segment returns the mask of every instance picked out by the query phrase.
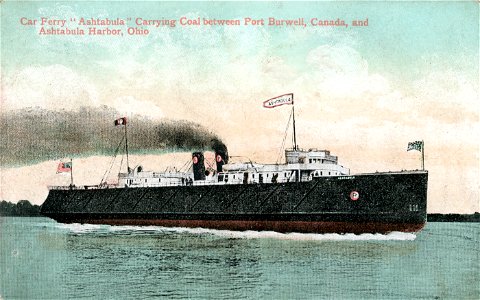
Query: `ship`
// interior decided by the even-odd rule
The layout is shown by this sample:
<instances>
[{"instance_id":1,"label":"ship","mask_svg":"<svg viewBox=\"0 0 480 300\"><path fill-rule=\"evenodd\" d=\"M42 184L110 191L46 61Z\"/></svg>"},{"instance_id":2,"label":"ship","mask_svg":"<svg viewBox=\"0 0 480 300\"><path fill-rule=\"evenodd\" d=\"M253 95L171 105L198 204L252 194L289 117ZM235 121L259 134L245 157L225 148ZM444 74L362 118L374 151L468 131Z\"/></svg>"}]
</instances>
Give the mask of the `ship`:
<instances>
[{"instance_id":1,"label":"ship","mask_svg":"<svg viewBox=\"0 0 480 300\"><path fill-rule=\"evenodd\" d=\"M328 150L315 148L303 149L298 146L295 137L293 147L284 149L285 159L282 163L268 164L255 163L250 160L231 162L226 146L216 147L210 151L215 161L212 165L206 164L205 151L196 151L191 154L191 167L186 171L171 171L163 172L147 171L140 165L118 174L117 184L102 183L98 185L76 186L72 183L67 186L51 186L47 197L41 208L42 214L61 223L156 226L171 227L186 227L244 231L248 230L309 233L361 233L418 232L426 225L428 171L423 168L419 170L409 170L351 174L350 169L339 164L338 158ZM125 127L125 141L127 141L127 119L123 116L114 123ZM128 147L126 142L125 146L128 166Z\"/></svg>"}]
</instances>

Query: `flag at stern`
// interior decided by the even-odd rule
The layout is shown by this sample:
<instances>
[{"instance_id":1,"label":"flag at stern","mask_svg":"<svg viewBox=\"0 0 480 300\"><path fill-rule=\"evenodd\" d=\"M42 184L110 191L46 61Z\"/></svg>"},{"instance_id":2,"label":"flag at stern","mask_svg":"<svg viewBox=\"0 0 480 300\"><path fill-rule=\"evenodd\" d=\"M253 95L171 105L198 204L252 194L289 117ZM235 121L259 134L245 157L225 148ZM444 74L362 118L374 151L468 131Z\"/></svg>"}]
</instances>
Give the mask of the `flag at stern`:
<instances>
[{"instance_id":1,"label":"flag at stern","mask_svg":"<svg viewBox=\"0 0 480 300\"><path fill-rule=\"evenodd\" d=\"M70 172L72 171L72 163L70 162L60 162L57 168L57 173L61 173Z\"/></svg>"}]
</instances>

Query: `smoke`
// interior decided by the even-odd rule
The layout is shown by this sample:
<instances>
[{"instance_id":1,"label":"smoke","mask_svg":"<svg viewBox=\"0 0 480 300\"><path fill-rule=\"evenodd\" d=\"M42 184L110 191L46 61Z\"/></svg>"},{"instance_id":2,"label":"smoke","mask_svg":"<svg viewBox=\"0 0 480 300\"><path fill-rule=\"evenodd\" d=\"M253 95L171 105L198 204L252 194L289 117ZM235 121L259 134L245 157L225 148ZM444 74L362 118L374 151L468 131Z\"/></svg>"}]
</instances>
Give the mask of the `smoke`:
<instances>
[{"instance_id":1,"label":"smoke","mask_svg":"<svg viewBox=\"0 0 480 300\"><path fill-rule=\"evenodd\" d=\"M227 147L225 145L222 141L216 138L214 138L210 141L212 142L212 147L211 147L214 151L222 156L223 160L224 163L227 164L229 159Z\"/></svg>"},{"instance_id":2,"label":"smoke","mask_svg":"<svg viewBox=\"0 0 480 300\"><path fill-rule=\"evenodd\" d=\"M37 108L29 108L2 114L0 118L0 166L4 167L26 165L43 161L62 158L95 155L112 155L124 136L125 126L114 126L113 121L122 116L114 109L105 106L100 108L81 107L78 111L54 111ZM152 153L159 153L167 151L201 151L221 149L226 151L226 147L218 137L206 128L194 122L166 120L158 122L139 115L128 118L128 143L129 153L135 154Z\"/></svg>"}]
</instances>

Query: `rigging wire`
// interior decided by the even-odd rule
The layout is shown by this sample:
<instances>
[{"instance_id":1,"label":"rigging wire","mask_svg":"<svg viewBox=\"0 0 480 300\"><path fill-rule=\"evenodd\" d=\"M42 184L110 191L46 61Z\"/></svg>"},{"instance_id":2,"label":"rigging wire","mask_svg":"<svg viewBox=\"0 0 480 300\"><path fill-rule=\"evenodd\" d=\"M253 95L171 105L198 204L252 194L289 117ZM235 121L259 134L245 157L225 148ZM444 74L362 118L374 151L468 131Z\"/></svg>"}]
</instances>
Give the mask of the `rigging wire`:
<instances>
[{"instance_id":1,"label":"rigging wire","mask_svg":"<svg viewBox=\"0 0 480 300\"><path fill-rule=\"evenodd\" d=\"M291 118L292 120L293 111L291 111L287 124L285 131L284 136L281 147L278 154L276 162L276 164L278 164L282 156L282 152L285 146L285 142L287 137L288 131L288 127L289 129ZM293 137L292 138L293 140Z\"/></svg>"},{"instance_id":2,"label":"rigging wire","mask_svg":"<svg viewBox=\"0 0 480 300\"><path fill-rule=\"evenodd\" d=\"M118 173L120 174L123 163L124 157L125 155L122 154L122 156L119 169ZM129 174L127 170L127 176Z\"/></svg>"},{"instance_id":3,"label":"rigging wire","mask_svg":"<svg viewBox=\"0 0 480 300\"><path fill-rule=\"evenodd\" d=\"M120 148L123 143L123 136L118 144L118 145L115 150L110 163L110 166L105 172L100 183L100 185L105 182L106 184L106 180L110 173L114 163L117 155Z\"/></svg>"},{"instance_id":4,"label":"rigging wire","mask_svg":"<svg viewBox=\"0 0 480 300\"><path fill-rule=\"evenodd\" d=\"M184 168L185 168L185 172L190 168L187 168L185 167L190 167L189 166L191 162L190 158L189 160L186 161L184 165L180 168L180 171L183 172Z\"/></svg>"},{"instance_id":5,"label":"rigging wire","mask_svg":"<svg viewBox=\"0 0 480 300\"><path fill-rule=\"evenodd\" d=\"M205 159L205 163L209 166L208 167L213 169L214 168L213 164L214 163L210 161Z\"/></svg>"}]
</instances>

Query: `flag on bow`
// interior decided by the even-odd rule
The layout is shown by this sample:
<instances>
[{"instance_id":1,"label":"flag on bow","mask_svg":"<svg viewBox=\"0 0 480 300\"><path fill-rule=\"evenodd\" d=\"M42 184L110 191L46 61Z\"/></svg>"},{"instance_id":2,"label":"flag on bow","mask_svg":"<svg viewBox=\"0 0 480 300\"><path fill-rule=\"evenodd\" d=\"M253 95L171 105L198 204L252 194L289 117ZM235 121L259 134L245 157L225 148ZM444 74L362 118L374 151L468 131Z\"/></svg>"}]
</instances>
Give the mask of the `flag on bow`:
<instances>
[{"instance_id":1,"label":"flag on bow","mask_svg":"<svg viewBox=\"0 0 480 300\"><path fill-rule=\"evenodd\" d=\"M127 124L127 118L125 117L121 117L123 118L120 118L114 121L114 125L116 126L125 125Z\"/></svg>"},{"instance_id":2,"label":"flag on bow","mask_svg":"<svg viewBox=\"0 0 480 300\"><path fill-rule=\"evenodd\" d=\"M283 105L293 105L293 93L288 93L290 94L286 94L272 98L263 102L263 107L266 108L272 108Z\"/></svg>"},{"instance_id":3,"label":"flag on bow","mask_svg":"<svg viewBox=\"0 0 480 300\"><path fill-rule=\"evenodd\" d=\"M71 172L72 170L72 163L70 162L60 162L57 168L57 173Z\"/></svg>"},{"instance_id":4,"label":"flag on bow","mask_svg":"<svg viewBox=\"0 0 480 300\"><path fill-rule=\"evenodd\" d=\"M408 144L407 151L413 150L422 151L423 147L423 141L416 141L412 142L409 142Z\"/></svg>"}]
</instances>

